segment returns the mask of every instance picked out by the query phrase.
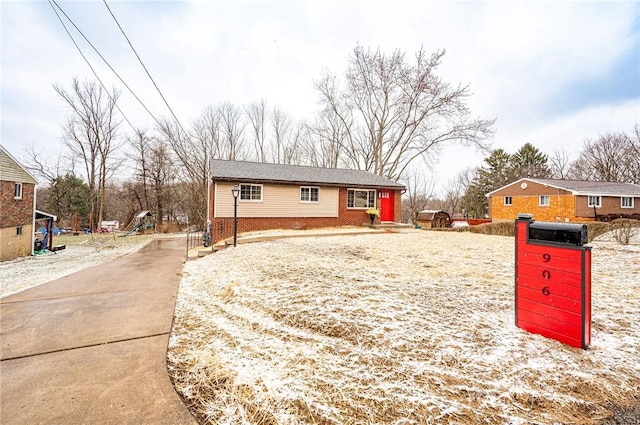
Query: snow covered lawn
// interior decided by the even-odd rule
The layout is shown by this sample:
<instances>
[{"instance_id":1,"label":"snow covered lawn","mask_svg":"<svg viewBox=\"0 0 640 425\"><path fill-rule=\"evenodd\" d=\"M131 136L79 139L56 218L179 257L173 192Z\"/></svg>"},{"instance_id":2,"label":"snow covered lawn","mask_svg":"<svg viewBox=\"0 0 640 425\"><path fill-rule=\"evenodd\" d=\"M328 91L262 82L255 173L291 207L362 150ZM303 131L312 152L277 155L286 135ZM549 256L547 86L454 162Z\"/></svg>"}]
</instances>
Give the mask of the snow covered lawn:
<instances>
[{"instance_id":1,"label":"snow covered lawn","mask_svg":"<svg viewBox=\"0 0 640 425\"><path fill-rule=\"evenodd\" d=\"M240 245L185 264L168 355L170 375L176 387L199 418L218 424L284 424L307 423L342 424L399 424L422 423L445 424L595 424L610 416L612 405L640 395L640 243L624 246L606 240L593 242L592 295L593 316L592 347L584 352L514 327L514 238L467 233L422 231L405 233L303 238Z\"/></svg>"},{"instance_id":2,"label":"snow covered lawn","mask_svg":"<svg viewBox=\"0 0 640 425\"><path fill-rule=\"evenodd\" d=\"M139 250L153 239L152 235L142 236L132 235L125 238L112 236L114 234L106 234L88 235L83 234L75 236L55 236L54 245L65 245L66 249L53 253L24 257L9 261L0 262L0 298L10 295L71 274L86 268L101 264Z\"/></svg>"}]
</instances>

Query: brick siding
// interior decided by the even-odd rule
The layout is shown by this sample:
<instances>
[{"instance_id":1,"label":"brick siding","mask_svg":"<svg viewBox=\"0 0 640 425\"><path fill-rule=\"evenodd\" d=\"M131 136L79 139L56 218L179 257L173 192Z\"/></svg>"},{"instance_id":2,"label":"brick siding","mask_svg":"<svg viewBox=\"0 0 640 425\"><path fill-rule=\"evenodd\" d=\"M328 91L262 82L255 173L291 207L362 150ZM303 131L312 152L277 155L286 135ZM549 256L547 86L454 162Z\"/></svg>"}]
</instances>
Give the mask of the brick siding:
<instances>
[{"instance_id":1,"label":"brick siding","mask_svg":"<svg viewBox=\"0 0 640 425\"><path fill-rule=\"evenodd\" d=\"M32 225L33 221L33 210L34 184L26 183L22 183L22 199L17 200L14 198L15 182L4 181L0 181L0 213L0 229L21 226Z\"/></svg>"},{"instance_id":2,"label":"brick siding","mask_svg":"<svg viewBox=\"0 0 640 425\"><path fill-rule=\"evenodd\" d=\"M575 199L573 195L550 195L550 206L539 206L539 195L534 196L512 196L512 205L508 206L504 204L504 196L492 196L490 210L493 221L514 221L520 213L526 213L533 214L536 221L559 221L564 222L568 219L571 223L578 220L575 214ZM580 217L579 221L592 221L594 218Z\"/></svg>"}]
</instances>

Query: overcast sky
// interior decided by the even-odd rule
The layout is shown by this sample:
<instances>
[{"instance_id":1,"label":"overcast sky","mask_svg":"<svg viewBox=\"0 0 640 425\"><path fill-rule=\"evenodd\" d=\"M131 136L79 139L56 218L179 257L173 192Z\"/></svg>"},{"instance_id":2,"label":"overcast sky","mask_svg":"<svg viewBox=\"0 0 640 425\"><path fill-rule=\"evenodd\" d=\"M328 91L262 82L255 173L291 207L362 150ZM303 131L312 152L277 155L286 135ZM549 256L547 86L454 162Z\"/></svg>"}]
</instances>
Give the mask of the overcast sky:
<instances>
[{"instance_id":1,"label":"overcast sky","mask_svg":"<svg viewBox=\"0 0 640 425\"><path fill-rule=\"evenodd\" d=\"M107 2L181 122L186 126L207 106L229 101L239 106L263 98L271 106L279 106L297 119L308 119L316 113L318 96L312 83L327 69L341 76L356 45L391 53L395 48L406 52L408 60L421 46L428 52L447 49L438 73L451 84L470 84L472 114L485 119L497 118L493 147L512 153L528 141L549 155L561 147L577 155L585 139L607 132L629 132L640 119L640 2L569 2L547 1L530 2L368 1L116 1ZM20 160L29 144L51 153L60 149L62 128L69 112L51 86L56 83L69 88L73 78L95 79L47 1L1 1L2 70L2 145ZM166 108L101 1L57 2L156 116L168 116ZM473 149L456 147L444 151L433 170L440 188L460 170L481 165L484 156ZM153 128L153 120L124 88L119 106L136 127ZM123 87L74 29L72 33L105 84Z\"/></svg>"}]
</instances>

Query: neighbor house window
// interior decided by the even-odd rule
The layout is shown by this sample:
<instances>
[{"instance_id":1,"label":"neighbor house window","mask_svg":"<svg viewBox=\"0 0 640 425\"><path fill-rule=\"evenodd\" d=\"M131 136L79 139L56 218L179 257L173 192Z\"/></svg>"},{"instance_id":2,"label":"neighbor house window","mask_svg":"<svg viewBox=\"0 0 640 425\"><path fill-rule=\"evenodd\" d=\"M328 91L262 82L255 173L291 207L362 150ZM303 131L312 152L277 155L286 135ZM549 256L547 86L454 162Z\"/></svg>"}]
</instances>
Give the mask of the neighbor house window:
<instances>
[{"instance_id":1,"label":"neighbor house window","mask_svg":"<svg viewBox=\"0 0 640 425\"><path fill-rule=\"evenodd\" d=\"M15 183L14 196L15 199L22 199L22 183Z\"/></svg>"},{"instance_id":2,"label":"neighbor house window","mask_svg":"<svg viewBox=\"0 0 640 425\"><path fill-rule=\"evenodd\" d=\"M539 206L549 206L550 204L550 196L548 195L541 195L539 198Z\"/></svg>"},{"instance_id":3,"label":"neighbor house window","mask_svg":"<svg viewBox=\"0 0 640 425\"><path fill-rule=\"evenodd\" d=\"M376 190L368 190L348 189L347 196L347 208L361 208L363 209L371 207L375 207L376 194Z\"/></svg>"},{"instance_id":4,"label":"neighbor house window","mask_svg":"<svg viewBox=\"0 0 640 425\"><path fill-rule=\"evenodd\" d=\"M16 229L16 236L20 236L23 235L23 226L17 226Z\"/></svg>"},{"instance_id":5,"label":"neighbor house window","mask_svg":"<svg viewBox=\"0 0 640 425\"><path fill-rule=\"evenodd\" d=\"M318 202L319 200L319 188L317 187L300 187L300 202Z\"/></svg>"},{"instance_id":6,"label":"neighbor house window","mask_svg":"<svg viewBox=\"0 0 640 425\"><path fill-rule=\"evenodd\" d=\"M624 208L634 208L634 198L632 197L621 197L621 207Z\"/></svg>"},{"instance_id":7,"label":"neighbor house window","mask_svg":"<svg viewBox=\"0 0 640 425\"><path fill-rule=\"evenodd\" d=\"M601 207L601 196L597 196L589 195L588 198L588 207Z\"/></svg>"},{"instance_id":8,"label":"neighbor house window","mask_svg":"<svg viewBox=\"0 0 640 425\"><path fill-rule=\"evenodd\" d=\"M504 199L504 205L507 206L511 206L512 204L512 197L510 196L505 196Z\"/></svg>"},{"instance_id":9,"label":"neighbor house window","mask_svg":"<svg viewBox=\"0 0 640 425\"><path fill-rule=\"evenodd\" d=\"M262 201L262 185L244 184L240 184L240 200L247 201Z\"/></svg>"}]
</instances>

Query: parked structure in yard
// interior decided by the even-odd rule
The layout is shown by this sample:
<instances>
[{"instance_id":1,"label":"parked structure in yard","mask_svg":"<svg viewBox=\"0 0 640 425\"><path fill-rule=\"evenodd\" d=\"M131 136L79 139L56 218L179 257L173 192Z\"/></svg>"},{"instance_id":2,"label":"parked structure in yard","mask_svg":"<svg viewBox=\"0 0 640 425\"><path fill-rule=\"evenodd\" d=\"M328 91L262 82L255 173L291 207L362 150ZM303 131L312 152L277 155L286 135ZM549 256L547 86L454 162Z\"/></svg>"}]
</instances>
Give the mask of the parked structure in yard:
<instances>
[{"instance_id":1,"label":"parked structure in yard","mask_svg":"<svg viewBox=\"0 0 640 425\"><path fill-rule=\"evenodd\" d=\"M401 218L401 194L406 189L404 185L366 171L237 161L212 160L207 218L211 225L212 243L233 235L234 200L232 189L236 184L240 190L237 202L238 232L273 229L302 229L364 224L369 222L368 208L375 207L380 211L379 221L392 222Z\"/></svg>"},{"instance_id":2,"label":"parked structure in yard","mask_svg":"<svg viewBox=\"0 0 640 425\"><path fill-rule=\"evenodd\" d=\"M514 221L520 213L526 213L533 214L538 221L584 222L597 220L606 221L614 218L625 217L640 218L640 185L625 183L546 179L523 178L486 194L489 199L489 216L494 221Z\"/></svg>"},{"instance_id":3,"label":"parked structure in yard","mask_svg":"<svg viewBox=\"0 0 640 425\"><path fill-rule=\"evenodd\" d=\"M450 216L447 212L440 210L423 210L418 213L417 220L417 225L422 227L424 229L441 228L445 228L451 226L451 220Z\"/></svg>"},{"instance_id":4,"label":"parked structure in yard","mask_svg":"<svg viewBox=\"0 0 640 425\"><path fill-rule=\"evenodd\" d=\"M35 202L35 188L37 181L34 176L11 155L4 147L0 145L0 261L10 260L18 257L27 256L33 254L35 226L34 220Z\"/></svg>"}]
</instances>

